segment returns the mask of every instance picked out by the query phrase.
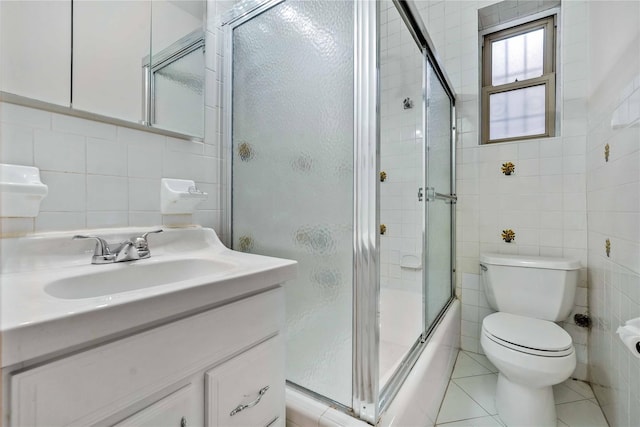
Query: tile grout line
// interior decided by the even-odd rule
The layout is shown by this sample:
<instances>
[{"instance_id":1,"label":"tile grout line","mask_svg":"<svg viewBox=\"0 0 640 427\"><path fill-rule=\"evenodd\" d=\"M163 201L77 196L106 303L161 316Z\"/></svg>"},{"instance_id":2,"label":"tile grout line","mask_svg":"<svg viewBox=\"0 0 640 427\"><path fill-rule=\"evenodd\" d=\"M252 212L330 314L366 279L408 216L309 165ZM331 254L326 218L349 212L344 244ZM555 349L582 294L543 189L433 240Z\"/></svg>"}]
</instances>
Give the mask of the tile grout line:
<instances>
[{"instance_id":1,"label":"tile grout line","mask_svg":"<svg viewBox=\"0 0 640 427\"><path fill-rule=\"evenodd\" d=\"M482 405L478 402L459 384L453 380L449 380L455 383L465 394L481 408L490 416L497 415L497 412L496 414L492 414ZM493 396L494 405L495 407L495 393ZM490 374L484 374L487 375L492 375L497 376L496 374L492 373Z\"/></svg>"},{"instance_id":2,"label":"tile grout line","mask_svg":"<svg viewBox=\"0 0 640 427\"><path fill-rule=\"evenodd\" d=\"M437 412L435 421L437 422L438 419L440 415L442 408L443 405L451 384L451 379L450 379L447 385L447 387L444 394L439 406L438 412ZM456 356L456 360L457 362L457 357L459 356ZM455 366L454 364L454 368L455 370ZM460 354L460 352L457 353Z\"/></svg>"},{"instance_id":3,"label":"tile grout line","mask_svg":"<svg viewBox=\"0 0 640 427\"><path fill-rule=\"evenodd\" d=\"M441 426L445 427L452 424L461 422L462 421L473 420L477 419L491 417L489 418L494 418L496 416L492 415L483 415L485 416L466 418L462 419L453 421L448 421L450 422L437 424L436 423L435 427L439 427Z\"/></svg>"},{"instance_id":4,"label":"tile grout line","mask_svg":"<svg viewBox=\"0 0 640 427\"><path fill-rule=\"evenodd\" d=\"M444 426L448 425L449 424L458 423L462 421L471 420L481 418L491 417L492 419L494 416L495 415L486 414L488 415L484 415L477 417L463 418L451 421L449 421L445 423L436 424L435 427Z\"/></svg>"}]
</instances>

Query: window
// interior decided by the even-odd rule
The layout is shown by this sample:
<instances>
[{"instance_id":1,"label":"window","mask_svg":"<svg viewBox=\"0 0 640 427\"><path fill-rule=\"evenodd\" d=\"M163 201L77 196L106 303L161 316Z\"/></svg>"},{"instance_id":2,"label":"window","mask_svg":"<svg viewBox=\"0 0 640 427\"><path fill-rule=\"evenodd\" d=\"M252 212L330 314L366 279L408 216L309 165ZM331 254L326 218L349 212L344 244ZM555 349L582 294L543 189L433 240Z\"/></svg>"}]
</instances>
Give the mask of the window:
<instances>
[{"instance_id":1,"label":"window","mask_svg":"<svg viewBox=\"0 0 640 427\"><path fill-rule=\"evenodd\" d=\"M555 15L549 17L488 34L483 37L482 66L482 102L481 107L483 144L523 139L553 136L555 131Z\"/></svg>"}]
</instances>

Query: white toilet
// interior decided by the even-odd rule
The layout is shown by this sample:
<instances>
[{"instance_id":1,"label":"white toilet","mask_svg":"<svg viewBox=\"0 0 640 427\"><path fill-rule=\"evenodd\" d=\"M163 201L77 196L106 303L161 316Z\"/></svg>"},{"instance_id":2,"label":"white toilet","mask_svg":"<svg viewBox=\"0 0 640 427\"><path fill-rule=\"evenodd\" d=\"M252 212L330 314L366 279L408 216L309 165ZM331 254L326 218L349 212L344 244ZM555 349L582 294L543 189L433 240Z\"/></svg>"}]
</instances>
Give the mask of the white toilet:
<instances>
[{"instance_id":1,"label":"white toilet","mask_svg":"<svg viewBox=\"0 0 640 427\"><path fill-rule=\"evenodd\" d=\"M571 336L555 322L565 320L572 310L581 262L572 259L497 254L481 254L480 259L482 282L489 304L497 311L483 319L481 345L486 355L499 371L496 395L496 406L500 417L509 427L522 426L556 426L556 414L552 386L567 380L574 370L577 362Z\"/></svg>"}]
</instances>

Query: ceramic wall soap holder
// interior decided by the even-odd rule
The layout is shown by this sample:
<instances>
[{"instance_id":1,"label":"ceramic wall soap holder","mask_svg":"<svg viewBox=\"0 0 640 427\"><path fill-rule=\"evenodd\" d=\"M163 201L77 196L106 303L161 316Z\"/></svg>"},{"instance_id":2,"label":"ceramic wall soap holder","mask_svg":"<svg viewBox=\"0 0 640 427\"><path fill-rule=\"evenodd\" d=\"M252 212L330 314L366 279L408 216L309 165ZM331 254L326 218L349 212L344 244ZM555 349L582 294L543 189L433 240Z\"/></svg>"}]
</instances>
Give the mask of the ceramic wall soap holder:
<instances>
[{"instance_id":1,"label":"ceramic wall soap holder","mask_svg":"<svg viewBox=\"0 0 640 427\"><path fill-rule=\"evenodd\" d=\"M39 169L35 167L9 164L0 164L0 217L34 217L38 216L41 202L48 192L48 187L40 181Z\"/></svg>"},{"instance_id":2,"label":"ceramic wall soap holder","mask_svg":"<svg viewBox=\"0 0 640 427\"><path fill-rule=\"evenodd\" d=\"M161 183L161 214L189 214L193 213L197 205L208 198L208 194L198 189L194 181L190 180L162 178Z\"/></svg>"}]
</instances>

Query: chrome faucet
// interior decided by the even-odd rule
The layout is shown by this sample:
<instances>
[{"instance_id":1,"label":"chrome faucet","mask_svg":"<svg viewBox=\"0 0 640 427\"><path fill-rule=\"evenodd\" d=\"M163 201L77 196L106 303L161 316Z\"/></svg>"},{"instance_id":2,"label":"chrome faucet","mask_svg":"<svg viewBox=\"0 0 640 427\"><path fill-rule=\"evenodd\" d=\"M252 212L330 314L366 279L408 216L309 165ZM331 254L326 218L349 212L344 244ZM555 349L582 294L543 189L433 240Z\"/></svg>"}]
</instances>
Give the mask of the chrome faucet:
<instances>
[{"instance_id":1,"label":"chrome faucet","mask_svg":"<svg viewBox=\"0 0 640 427\"><path fill-rule=\"evenodd\" d=\"M148 258L150 257L150 252L148 244L147 237L150 233L159 233L163 231L162 228L144 233L143 235L118 243L110 244L100 237L96 236L76 235L72 239L96 239L96 244L91 264L102 264L131 261Z\"/></svg>"}]
</instances>

